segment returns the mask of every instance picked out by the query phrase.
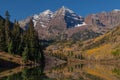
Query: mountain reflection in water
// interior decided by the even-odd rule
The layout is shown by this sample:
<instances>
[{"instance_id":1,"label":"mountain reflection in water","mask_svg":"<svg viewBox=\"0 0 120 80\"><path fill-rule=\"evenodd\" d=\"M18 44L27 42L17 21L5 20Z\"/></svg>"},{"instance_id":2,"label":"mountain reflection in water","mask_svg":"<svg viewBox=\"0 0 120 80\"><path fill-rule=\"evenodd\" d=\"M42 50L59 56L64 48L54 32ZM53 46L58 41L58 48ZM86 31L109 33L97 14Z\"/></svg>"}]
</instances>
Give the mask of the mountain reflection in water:
<instances>
[{"instance_id":1,"label":"mountain reflection in water","mask_svg":"<svg viewBox=\"0 0 120 80\"><path fill-rule=\"evenodd\" d=\"M78 64L72 63L74 64L65 64L57 66L53 68L50 68L49 65L46 65L45 69L44 67L25 68L20 69L10 70L6 73L10 75L0 77L1 78L0 80L120 80L120 66L116 65L110 65L106 64L108 65L97 64L93 63L95 64ZM0 71L0 76L5 74L6 75L5 71L1 72ZM8 73L13 72L10 74ZM19 70L21 71L18 71Z\"/></svg>"}]
</instances>

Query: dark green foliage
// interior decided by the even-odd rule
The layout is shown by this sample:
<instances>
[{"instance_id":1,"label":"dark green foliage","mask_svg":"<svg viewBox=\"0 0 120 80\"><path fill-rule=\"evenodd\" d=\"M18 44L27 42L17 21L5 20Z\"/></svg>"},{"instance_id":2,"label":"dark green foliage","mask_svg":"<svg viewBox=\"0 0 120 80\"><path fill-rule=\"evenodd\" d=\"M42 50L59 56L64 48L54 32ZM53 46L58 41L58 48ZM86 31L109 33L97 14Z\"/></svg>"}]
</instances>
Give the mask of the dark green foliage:
<instances>
[{"instance_id":1,"label":"dark green foliage","mask_svg":"<svg viewBox=\"0 0 120 80\"><path fill-rule=\"evenodd\" d=\"M23 62L26 63L28 60L28 46L26 44L26 47L25 47L23 52L22 55Z\"/></svg>"},{"instance_id":2,"label":"dark green foliage","mask_svg":"<svg viewBox=\"0 0 120 80\"><path fill-rule=\"evenodd\" d=\"M13 74L12 75L1 78L0 80L53 80L55 79L50 79L43 73L44 67L40 66L39 67L35 67L30 69L24 68L23 68L21 72Z\"/></svg>"},{"instance_id":3,"label":"dark green foliage","mask_svg":"<svg viewBox=\"0 0 120 80\"><path fill-rule=\"evenodd\" d=\"M3 25L4 24L0 24L0 50L1 50L5 51L6 50L5 37L5 31Z\"/></svg>"},{"instance_id":4,"label":"dark green foliage","mask_svg":"<svg viewBox=\"0 0 120 80\"><path fill-rule=\"evenodd\" d=\"M5 12L6 20L9 20L10 19L10 15L8 11Z\"/></svg>"},{"instance_id":5,"label":"dark green foliage","mask_svg":"<svg viewBox=\"0 0 120 80\"><path fill-rule=\"evenodd\" d=\"M13 52L13 44L12 39L8 45L8 53L12 54Z\"/></svg>"},{"instance_id":6,"label":"dark green foliage","mask_svg":"<svg viewBox=\"0 0 120 80\"><path fill-rule=\"evenodd\" d=\"M24 33L23 40L24 46L27 45L28 45L28 50L27 55L28 53L28 59L29 59L36 62L40 62L41 61L42 53L41 47L39 41L37 33L34 29L34 28L33 24L32 19L28 25L29 26L27 31Z\"/></svg>"},{"instance_id":7,"label":"dark green foliage","mask_svg":"<svg viewBox=\"0 0 120 80\"><path fill-rule=\"evenodd\" d=\"M21 30L17 21L15 21L13 27L12 32L11 30L12 38L13 43L14 41L13 45L14 49L13 53L18 53L20 56L22 52L21 53L22 44L21 40L22 42L22 35ZM17 46L17 47L16 48L16 46Z\"/></svg>"},{"instance_id":8,"label":"dark green foliage","mask_svg":"<svg viewBox=\"0 0 120 80\"><path fill-rule=\"evenodd\" d=\"M5 28L4 26L5 30L5 42L7 46L6 45L7 49L6 51L8 51L8 47L9 47L11 40L10 42L11 38L11 37L10 33L11 35L10 28L11 24L10 26L9 16L10 16L8 11L6 11L5 16L6 16L5 23Z\"/></svg>"},{"instance_id":9,"label":"dark green foliage","mask_svg":"<svg viewBox=\"0 0 120 80\"><path fill-rule=\"evenodd\" d=\"M34 30L34 26L32 21L31 19L28 25L28 29L25 31L24 31L20 28L19 23L15 20L13 25L10 24L12 24L9 19L10 19L10 16L8 11L7 10L5 14L6 18L7 19L4 19L0 17L0 51L4 51L10 53L10 54L14 54L22 56L23 60L23 62L28 62L26 61L31 60L35 62L41 62L44 58L41 45L40 44L40 43L37 32Z\"/></svg>"}]
</instances>

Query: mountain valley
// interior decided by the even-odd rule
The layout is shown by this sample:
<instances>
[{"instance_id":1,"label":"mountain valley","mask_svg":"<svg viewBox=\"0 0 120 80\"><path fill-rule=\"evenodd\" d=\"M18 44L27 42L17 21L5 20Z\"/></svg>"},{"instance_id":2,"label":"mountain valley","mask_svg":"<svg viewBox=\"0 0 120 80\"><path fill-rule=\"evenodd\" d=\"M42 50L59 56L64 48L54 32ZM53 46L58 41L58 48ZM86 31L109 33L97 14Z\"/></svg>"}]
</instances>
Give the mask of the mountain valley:
<instances>
[{"instance_id":1,"label":"mountain valley","mask_svg":"<svg viewBox=\"0 0 120 80\"><path fill-rule=\"evenodd\" d=\"M75 12L72 10L64 6L60 7L62 8L55 9L53 12L51 7L49 10L48 7L45 11L38 13L40 14L34 14L28 17L18 21L14 19L14 22L10 19L11 17L8 10L5 12L5 16L1 16L1 13L0 16L0 80L119 80L120 78L120 10L118 9L114 9L110 11L105 11L97 13L89 14L85 16L81 16L77 11ZM21 15L21 17L23 16L25 15ZM85 9L88 10L88 8Z\"/></svg>"}]
</instances>

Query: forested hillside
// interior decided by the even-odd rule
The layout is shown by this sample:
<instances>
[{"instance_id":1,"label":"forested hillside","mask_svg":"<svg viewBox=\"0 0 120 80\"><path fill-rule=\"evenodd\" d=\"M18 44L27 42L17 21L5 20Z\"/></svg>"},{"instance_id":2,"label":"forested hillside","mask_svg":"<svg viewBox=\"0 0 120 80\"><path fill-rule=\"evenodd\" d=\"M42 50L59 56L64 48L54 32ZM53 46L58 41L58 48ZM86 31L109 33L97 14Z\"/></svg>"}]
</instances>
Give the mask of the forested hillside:
<instances>
[{"instance_id":1,"label":"forested hillside","mask_svg":"<svg viewBox=\"0 0 120 80\"><path fill-rule=\"evenodd\" d=\"M18 55L21 56L24 63L27 63L28 59L29 60L36 62L41 62L43 59L43 55L42 48L40 44L40 42L38 38L38 33L34 30L34 26L32 20L30 21L28 25L29 27L25 31L20 28L18 21L15 20L14 23L10 22L10 15L8 11L7 10L5 14L6 18L5 19L1 17L0 18L0 51L3 52L8 52L4 54Z\"/></svg>"},{"instance_id":2,"label":"forested hillside","mask_svg":"<svg viewBox=\"0 0 120 80\"><path fill-rule=\"evenodd\" d=\"M115 27L113 30L112 30L103 35L96 38L91 39L84 41L72 41L74 40L68 41L61 41L54 43L46 48L46 53L48 53L53 56L55 56L61 59L65 59L66 60L71 58L74 59L78 59L93 60L104 60L115 59L119 59L120 55L120 26Z\"/></svg>"},{"instance_id":3,"label":"forested hillside","mask_svg":"<svg viewBox=\"0 0 120 80\"><path fill-rule=\"evenodd\" d=\"M118 26L114 29L111 31L110 31L104 35L99 37L92 40L91 44L85 47L85 48L89 49L85 52L85 56L88 57L89 55L89 58L96 59L107 59L116 58L114 57L119 58L120 56L120 25Z\"/></svg>"}]
</instances>

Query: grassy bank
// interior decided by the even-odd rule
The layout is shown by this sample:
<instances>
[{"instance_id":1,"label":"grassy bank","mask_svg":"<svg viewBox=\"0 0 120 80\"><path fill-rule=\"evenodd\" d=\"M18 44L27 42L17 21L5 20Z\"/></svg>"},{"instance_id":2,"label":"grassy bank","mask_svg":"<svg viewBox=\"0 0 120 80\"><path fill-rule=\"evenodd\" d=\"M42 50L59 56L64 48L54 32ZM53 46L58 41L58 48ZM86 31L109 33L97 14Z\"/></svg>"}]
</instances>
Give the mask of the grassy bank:
<instances>
[{"instance_id":1,"label":"grassy bank","mask_svg":"<svg viewBox=\"0 0 120 80\"><path fill-rule=\"evenodd\" d=\"M22 57L17 55L12 55L8 53L2 52L0 52L0 59L3 60L10 62L11 62L21 65L31 65L35 63L31 61L26 62L28 63L23 63Z\"/></svg>"}]
</instances>

